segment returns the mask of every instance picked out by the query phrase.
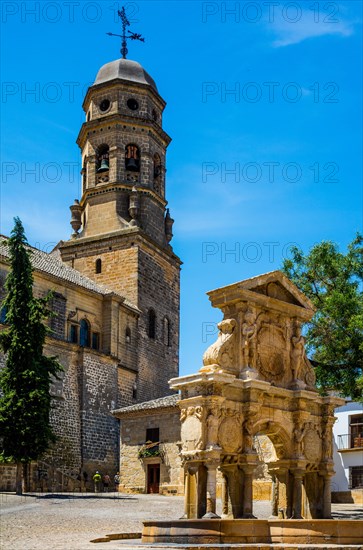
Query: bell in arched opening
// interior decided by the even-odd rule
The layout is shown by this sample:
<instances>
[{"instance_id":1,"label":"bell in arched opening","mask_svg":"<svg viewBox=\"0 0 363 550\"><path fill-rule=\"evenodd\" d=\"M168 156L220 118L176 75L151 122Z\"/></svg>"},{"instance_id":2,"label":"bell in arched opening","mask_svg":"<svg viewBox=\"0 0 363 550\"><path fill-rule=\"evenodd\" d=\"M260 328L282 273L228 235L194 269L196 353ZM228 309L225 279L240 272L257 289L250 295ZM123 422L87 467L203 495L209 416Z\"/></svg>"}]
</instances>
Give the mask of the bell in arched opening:
<instances>
[{"instance_id":1,"label":"bell in arched opening","mask_svg":"<svg viewBox=\"0 0 363 550\"><path fill-rule=\"evenodd\" d=\"M129 171L133 171L136 172L140 171L140 153L139 149L136 145L130 144L126 146L125 151L125 169Z\"/></svg>"},{"instance_id":2,"label":"bell in arched opening","mask_svg":"<svg viewBox=\"0 0 363 550\"><path fill-rule=\"evenodd\" d=\"M97 160L97 174L103 173L107 171L109 171L109 149L108 145L101 145L98 151Z\"/></svg>"},{"instance_id":3,"label":"bell in arched opening","mask_svg":"<svg viewBox=\"0 0 363 550\"><path fill-rule=\"evenodd\" d=\"M109 170L109 160L107 159L102 159L101 162L100 166L97 171L97 173L101 173Z\"/></svg>"}]
</instances>

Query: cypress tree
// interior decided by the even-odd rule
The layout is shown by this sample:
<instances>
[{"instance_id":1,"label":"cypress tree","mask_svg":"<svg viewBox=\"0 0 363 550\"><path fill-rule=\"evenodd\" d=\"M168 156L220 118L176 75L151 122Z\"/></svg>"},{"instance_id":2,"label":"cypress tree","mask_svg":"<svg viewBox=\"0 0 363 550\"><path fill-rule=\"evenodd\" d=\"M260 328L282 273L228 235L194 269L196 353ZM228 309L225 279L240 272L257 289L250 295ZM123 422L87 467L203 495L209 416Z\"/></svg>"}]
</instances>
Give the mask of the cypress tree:
<instances>
[{"instance_id":1,"label":"cypress tree","mask_svg":"<svg viewBox=\"0 0 363 550\"><path fill-rule=\"evenodd\" d=\"M3 305L6 312L5 322L8 326L0 335L0 348L6 353L6 364L0 375L0 384L3 394L0 401L1 456L3 460L12 460L17 464L16 493L21 494L27 490L26 481L27 466L30 462L39 458L56 439L50 424L50 414L51 406L50 385L53 377L57 378L57 374L62 368L56 358L43 355L43 348L48 330L43 321L52 313L47 308L51 293L44 298L34 298L33 293L33 277L30 257L31 252L28 248L23 226L19 218L14 218L15 226L8 241L10 260L10 271L5 282L6 296Z\"/></svg>"}]
</instances>

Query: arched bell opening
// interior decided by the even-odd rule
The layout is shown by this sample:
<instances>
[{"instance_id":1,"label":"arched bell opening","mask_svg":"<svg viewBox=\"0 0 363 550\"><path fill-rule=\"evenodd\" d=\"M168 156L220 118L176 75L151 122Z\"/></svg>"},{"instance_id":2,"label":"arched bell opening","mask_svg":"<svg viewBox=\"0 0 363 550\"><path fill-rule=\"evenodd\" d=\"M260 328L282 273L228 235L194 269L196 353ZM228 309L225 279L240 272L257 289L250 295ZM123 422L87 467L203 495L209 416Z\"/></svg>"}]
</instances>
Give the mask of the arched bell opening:
<instances>
[{"instance_id":1,"label":"arched bell opening","mask_svg":"<svg viewBox=\"0 0 363 550\"><path fill-rule=\"evenodd\" d=\"M97 183L103 183L108 182L109 178L109 147L106 143L99 146L97 151L96 162L96 179Z\"/></svg>"},{"instance_id":2,"label":"arched bell opening","mask_svg":"<svg viewBox=\"0 0 363 550\"><path fill-rule=\"evenodd\" d=\"M125 148L125 170L132 172L140 172L140 150L138 146L134 144L128 144Z\"/></svg>"}]
</instances>

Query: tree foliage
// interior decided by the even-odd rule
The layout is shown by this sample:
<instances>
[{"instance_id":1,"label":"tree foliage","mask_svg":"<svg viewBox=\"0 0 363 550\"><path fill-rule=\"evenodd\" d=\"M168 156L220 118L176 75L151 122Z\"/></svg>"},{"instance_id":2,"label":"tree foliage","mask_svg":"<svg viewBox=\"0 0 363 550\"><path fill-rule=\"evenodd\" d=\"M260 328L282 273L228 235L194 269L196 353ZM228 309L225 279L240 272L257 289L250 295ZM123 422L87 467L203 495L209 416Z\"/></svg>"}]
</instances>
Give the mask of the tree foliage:
<instances>
[{"instance_id":1,"label":"tree foliage","mask_svg":"<svg viewBox=\"0 0 363 550\"><path fill-rule=\"evenodd\" d=\"M358 233L356 237L348 246L346 254L340 252L337 245L328 241L324 241L314 246L306 256L297 246L292 249L292 258L284 261L283 271L314 304L318 310L307 328L306 338L308 350L316 364L317 383L323 394L329 389L336 389L341 395L363 401L363 236Z\"/></svg>"},{"instance_id":2,"label":"tree foliage","mask_svg":"<svg viewBox=\"0 0 363 550\"><path fill-rule=\"evenodd\" d=\"M62 369L56 358L43 356L43 348L48 330L43 320L51 314L47 305L51 295L44 298L34 298L33 293L33 278L30 257L31 251L26 247L27 243L22 224L19 218L15 218L15 225L8 242L10 258L10 271L5 282L6 296L2 305L6 308L6 322L8 326L0 335L0 346L6 354L6 365L0 374L0 384L3 394L0 400L0 428L2 440L2 455L4 459L10 458L18 463L27 463L40 457L55 439L50 423L49 417L51 408L50 386L52 378Z\"/></svg>"}]
</instances>

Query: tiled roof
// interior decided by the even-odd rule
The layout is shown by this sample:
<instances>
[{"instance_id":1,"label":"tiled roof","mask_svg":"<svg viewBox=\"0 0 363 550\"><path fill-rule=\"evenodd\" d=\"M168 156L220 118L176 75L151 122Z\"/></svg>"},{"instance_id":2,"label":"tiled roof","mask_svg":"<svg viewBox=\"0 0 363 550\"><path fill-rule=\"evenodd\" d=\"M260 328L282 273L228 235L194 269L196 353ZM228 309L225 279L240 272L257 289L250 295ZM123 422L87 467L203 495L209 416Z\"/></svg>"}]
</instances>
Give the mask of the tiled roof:
<instances>
[{"instance_id":1,"label":"tiled roof","mask_svg":"<svg viewBox=\"0 0 363 550\"><path fill-rule=\"evenodd\" d=\"M112 411L112 415L113 414L118 417L125 414L126 415L129 413L137 412L174 407L177 407L177 405L180 400L180 395L178 394L171 395L149 401L133 405Z\"/></svg>"},{"instance_id":2,"label":"tiled roof","mask_svg":"<svg viewBox=\"0 0 363 550\"><path fill-rule=\"evenodd\" d=\"M69 282L73 284L102 295L117 294L117 293L106 287L97 283L85 276L75 269L67 265L63 262L52 255L30 246L27 247L31 254L31 261L33 268L37 271L43 272L53 276L63 281ZM9 248L6 242L8 238L0 234L0 255L8 259L9 259ZM124 304L134 309L138 309L135 305L125 299Z\"/></svg>"}]
</instances>

